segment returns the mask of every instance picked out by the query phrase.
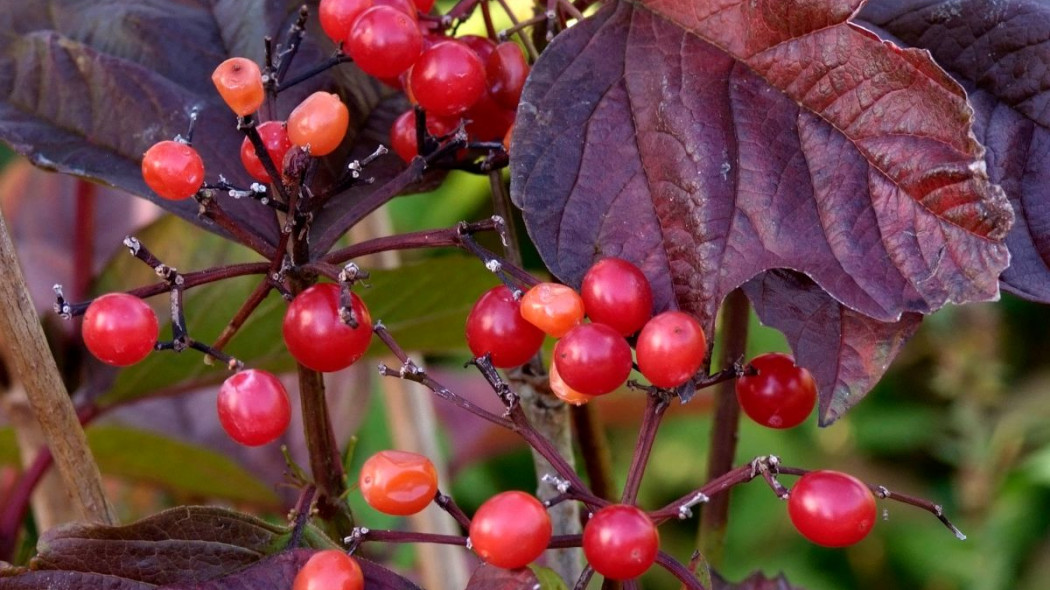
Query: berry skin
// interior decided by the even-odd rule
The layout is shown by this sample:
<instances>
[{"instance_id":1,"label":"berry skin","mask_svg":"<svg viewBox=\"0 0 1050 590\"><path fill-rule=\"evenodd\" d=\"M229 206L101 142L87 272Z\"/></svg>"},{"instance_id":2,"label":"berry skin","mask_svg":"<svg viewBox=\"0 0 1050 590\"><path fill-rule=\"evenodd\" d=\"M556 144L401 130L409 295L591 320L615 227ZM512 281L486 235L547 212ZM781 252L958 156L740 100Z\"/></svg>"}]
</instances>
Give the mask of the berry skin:
<instances>
[{"instance_id":1,"label":"berry skin","mask_svg":"<svg viewBox=\"0 0 1050 590\"><path fill-rule=\"evenodd\" d=\"M287 135L292 144L301 147L309 147L311 156L323 156L335 151L345 137L349 124L349 112L346 106L336 94L319 91L312 94L297 106L289 115L287 123Z\"/></svg>"},{"instance_id":2,"label":"berry skin","mask_svg":"<svg viewBox=\"0 0 1050 590\"><path fill-rule=\"evenodd\" d=\"M556 397L564 402L579 406L591 401L595 396L583 394L569 387L560 376L557 369L557 363L551 363L549 371L549 382L551 390Z\"/></svg>"},{"instance_id":3,"label":"berry skin","mask_svg":"<svg viewBox=\"0 0 1050 590\"><path fill-rule=\"evenodd\" d=\"M491 353L491 363L498 368L509 368L519 366L529 361L538 351L543 341L544 333L524 319L520 312L520 303L514 299L513 293L505 286L501 285L490 290L481 296L472 308L466 323L466 341L474 356L478 357Z\"/></svg>"},{"instance_id":4,"label":"berry skin","mask_svg":"<svg viewBox=\"0 0 1050 590\"><path fill-rule=\"evenodd\" d=\"M548 546L552 535L552 526L548 512L541 502L531 495L520 491L507 491L492 497L481 505L472 519L469 531L469 540L474 551L487 563L505 569L521 568L538 558Z\"/></svg>"},{"instance_id":5,"label":"berry skin","mask_svg":"<svg viewBox=\"0 0 1050 590\"><path fill-rule=\"evenodd\" d=\"M418 14L416 6L412 0L373 0L375 6L389 6L409 16L414 20L418 21Z\"/></svg>"},{"instance_id":6,"label":"berry skin","mask_svg":"<svg viewBox=\"0 0 1050 590\"><path fill-rule=\"evenodd\" d=\"M373 0L321 0L318 9L318 16L321 27L327 36L336 44L344 42L358 16L373 6Z\"/></svg>"},{"instance_id":7,"label":"berry skin","mask_svg":"<svg viewBox=\"0 0 1050 590\"><path fill-rule=\"evenodd\" d=\"M649 320L641 330L636 343L637 360L640 371L654 386L669 389L675 388L687 382L700 369L707 352L707 342L701 326L691 315L678 311L669 311L660 314Z\"/></svg>"},{"instance_id":8,"label":"berry skin","mask_svg":"<svg viewBox=\"0 0 1050 590\"><path fill-rule=\"evenodd\" d=\"M583 394L593 396L607 394L625 383L632 368L631 350L625 338L612 328L603 324L582 324L569 331L555 346L553 356L558 372L569 387Z\"/></svg>"},{"instance_id":9,"label":"berry skin","mask_svg":"<svg viewBox=\"0 0 1050 590\"><path fill-rule=\"evenodd\" d=\"M802 476L791 490L788 499L789 516L796 529L805 537L814 543L828 547L842 547L854 544L865 538L874 525L877 514L875 497L866 485L852 476L841 472L825 470L811 472Z\"/></svg>"},{"instance_id":10,"label":"berry skin","mask_svg":"<svg viewBox=\"0 0 1050 590\"><path fill-rule=\"evenodd\" d=\"M291 145L285 125L278 121L269 121L258 125L257 130L270 157L279 172L282 171L285 156ZM272 181L256 152L254 146L246 136L242 143L240 154L242 163L251 176L256 180L263 183L268 183Z\"/></svg>"},{"instance_id":11,"label":"berry skin","mask_svg":"<svg viewBox=\"0 0 1050 590\"><path fill-rule=\"evenodd\" d=\"M650 319L652 310L652 295L650 283L640 269L630 262L619 258L604 258L593 265L585 274L580 291L585 304L587 314L593 322L609 325L625 336L635 333Z\"/></svg>"},{"instance_id":12,"label":"berry skin","mask_svg":"<svg viewBox=\"0 0 1050 590\"><path fill-rule=\"evenodd\" d=\"M239 116L246 116L256 112L263 102L265 96L262 81L261 72L258 66L254 61L240 57L236 57L225 60L214 71L211 79L220 95L229 107Z\"/></svg>"},{"instance_id":13,"label":"berry skin","mask_svg":"<svg viewBox=\"0 0 1050 590\"><path fill-rule=\"evenodd\" d=\"M363 356L372 340L372 322L368 310L356 293L351 293L351 308L358 322L358 328L352 328L341 320L339 313L340 286L332 283L319 283L298 294L288 307L283 321L282 332L288 350L295 359L306 367L323 372L331 372L346 368Z\"/></svg>"},{"instance_id":14,"label":"berry skin","mask_svg":"<svg viewBox=\"0 0 1050 590\"><path fill-rule=\"evenodd\" d=\"M159 325L155 313L144 301L137 297L122 293L109 293L96 298L85 311L81 334L90 353L103 362L115 366L129 366L142 360L153 350L159 334Z\"/></svg>"},{"instance_id":15,"label":"berry skin","mask_svg":"<svg viewBox=\"0 0 1050 590\"><path fill-rule=\"evenodd\" d=\"M416 130L416 120L414 110L409 110L399 116L392 125L390 135L392 149L406 162L410 162L418 153ZM426 120L426 127L429 134L438 137L453 133L459 121L427 115Z\"/></svg>"},{"instance_id":16,"label":"berry skin","mask_svg":"<svg viewBox=\"0 0 1050 590\"><path fill-rule=\"evenodd\" d=\"M645 572L654 562L659 549L659 535L655 525L643 511L634 506L626 505L611 505L597 511L585 525L583 535L583 550L588 561L595 571L608 579L617 580L628 580L636 578Z\"/></svg>"},{"instance_id":17,"label":"berry skin","mask_svg":"<svg viewBox=\"0 0 1050 590\"><path fill-rule=\"evenodd\" d=\"M170 200L182 200L192 197L200 188L204 180L204 164L196 150L187 144L166 139L154 145L144 154L141 168L144 180L151 190L163 198Z\"/></svg>"},{"instance_id":18,"label":"berry skin","mask_svg":"<svg viewBox=\"0 0 1050 590\"><path fill-rule=\"evenodd\" d=\"M563 336L570 330L581 323L584 315L584 307L582 298L570 287L554 283L541 283L531 288L523 295L520 303L522 316L528 321L552 337L559 338Z\"/></svg>"},{"instance_id":19,"label":"berry skin","mask_svg":"<svg viewBox=\"0 0 1050 590\"><path fill-rule=\"evenodd\" d=\"M293 590L364 590L364 577L361 568L354 559L340 550L332 549L317 552L307 561L297 574L293 583Z\"/></svg>"},{"instance_id":20,"label":"berry skin","mask_svg":"<svg viewBox=\"0 0 1050 590\"><path fill-rule=\"evenodd\" d=\"M461 114L466 111L480 99L485 91L485 74L484 65L476 53L463 43L451 40L438 43L423 52L413 66L409 78L409 83L413 96L425 110L438 116L449 117Z\"/></svg>"},{"instance_id":21,"label":"berry skin","mask_svg":"<svg viewBox=\"0 0 1050 590\"><path fill-rule=\"evenodd\" d=\"M227 379L220 389L217 401L218 415L221 425L230 437L237 442L246 446L260 446L276 440L286 429L291 420L291 409L287 392L280 380L269 372L253 369L248 369L237 373Z\"/></svg>"},{"instance_id":22,"label":"berry skin","mask_svg":"<svg viewBox=\"0 0 1050 590\"><path fill-rule=\"evenodd\" d=\"M521 49L515 42L504 42L497 45L492 55L488 57L486 64L486 75L489 91L493 99L504 108L511 109L516 109L518 105L524 84L530 70L529 66Z\"/></svg>"},{"instance_id":23,"label":"berry skin","mask_svg":"<svg viewBox=\"0 0 1050 590\"><path fill-rule=\"evenodd\" d=\"M482 95L467 112L463 114L463 118L467 119L466 131L471 139L477 141L496 141L501 140L509 128L513 125L515 118L515 111L504 108L494 101L490 93L486 90Z\"/></svg>"},{"instance_id":24,"label":"berry skin","mask_svg":"<svg viewBox=\"0 0 1050 590\"><path fill-rule=\"evenodd\" d=\"M778 353L769 353L758 356L749 363L757 371L757 375L738 377L735 386L737 397L743 411L754 421L770 428L785 429L800 425L809 415L815 406L817 394L815 381L809 371L796 365L791 356Z\"/></svg>"},{"instance_id":25,"label":"berry skin","mask_svg":"<svg viewBox=\"0 0 1050 590\"><path fill-rule=\"evenodd\" d=\"M361 70L374 77L386 79L394 78L412 66L422 51L423 37L414 18L390 6L375 6L360 15L352 27L345 43L346 50Z\"/></svg>"},{"instance_id":26,"label":"berry skin","mask_svg":"<svg viewBox=\"0 0 1050 590\"><path fill-rule=\"evenodd\" d=\"M393 450L384 450L373 455L364 462L359 478L359 484L363 497L370 506L382 513L401 516L416 514L428 506L434 499L437 489L437 473L435 467L427 457L415 453Z\"/></svg>"}]
</instances>

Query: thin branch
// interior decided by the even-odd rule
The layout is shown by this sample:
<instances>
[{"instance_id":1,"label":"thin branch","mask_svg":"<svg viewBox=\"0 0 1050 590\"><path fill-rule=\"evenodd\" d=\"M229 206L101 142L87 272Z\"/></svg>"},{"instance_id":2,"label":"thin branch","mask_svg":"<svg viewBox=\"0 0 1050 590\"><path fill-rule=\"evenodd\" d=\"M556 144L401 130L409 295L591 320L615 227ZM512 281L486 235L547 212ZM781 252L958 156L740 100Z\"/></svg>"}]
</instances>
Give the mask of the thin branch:
<instances>
[{"instance_id":1,"label":"thin branch","mask_svg":"<svg viewBox=\"0 0 1050 590\"><path fill-rule=\"evenodd\" d=\"M648 462L661 419L670 405L670 398L663 392L657 390L649 393L642 423L628 473L628 477L624 488L620 503L631 505L635 504L645 469Z\"/></svg>"},{"instance_id":2,"label":"thin branch","mask_svg":"<svg viewBox=\"0 0 1050 590\"><path fill-rule=\"evenodd\" d=\"M463 529L468 530L470 526L470 519L455 502L451 496L444 494L439 491L436 492L434 501L436 505L449 514Z\"/></svg>"},{"instance_id":3,"label":"thin branch","mask_svg":"<svg viewBox=\"0 0 1050 590\"><path fill-rule=\"evenodd\" d=\"M663 551L659 551L656 558L656 563L670 573L683 584L683 586L689 590L707 590L687 567Z\"/></svg>"}]
</instances>

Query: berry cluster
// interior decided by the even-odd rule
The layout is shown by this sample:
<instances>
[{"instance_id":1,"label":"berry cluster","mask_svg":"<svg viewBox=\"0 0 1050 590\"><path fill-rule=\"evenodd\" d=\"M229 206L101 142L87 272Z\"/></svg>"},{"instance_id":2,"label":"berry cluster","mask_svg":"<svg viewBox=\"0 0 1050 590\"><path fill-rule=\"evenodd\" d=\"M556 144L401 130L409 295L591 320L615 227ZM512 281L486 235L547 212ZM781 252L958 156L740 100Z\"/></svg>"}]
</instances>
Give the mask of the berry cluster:
<instances>
[{"instance_id":1,"label":"berry cluster","mask_svg":"<svg viewBox=\"0 0 1050 590\"><path fill-rule=\"evenodd\" d=\"M707 354L707 340L700 325L690 314L672 310L652 317L653 302L650 284L641 270L628 261L618 258L605 258L594 264L586 273L579 293L567 286L553 283L541 283L531 288L517 301L509 288L502 286L490 290L477 301L468 318L466 332L468 345L476 356L489 354L495 367L508 368L524 364L539 350L545 334L558 338L550 370L552 390L559 398L570 403L579 404L617 389L627 381L633 366L631 347L627 337L633 337L639 371L656 387L670 390L683 385L695 376L702 366ZM584 324L585 316L592 321Z\"/></svg>"}]
</instances>

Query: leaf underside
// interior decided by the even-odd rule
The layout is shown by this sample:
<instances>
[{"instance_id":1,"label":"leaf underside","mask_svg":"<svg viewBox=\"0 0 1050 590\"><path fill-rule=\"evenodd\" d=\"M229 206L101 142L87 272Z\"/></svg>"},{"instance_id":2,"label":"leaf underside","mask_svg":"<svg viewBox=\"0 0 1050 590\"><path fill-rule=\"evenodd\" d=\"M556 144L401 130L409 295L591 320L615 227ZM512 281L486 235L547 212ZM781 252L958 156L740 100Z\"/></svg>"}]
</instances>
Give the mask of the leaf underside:
<instances>
[{"instance_id":1,"label":"leaf underside","mask_svg":"<svg viewBox=\"0 0 1050 590\"><path fill-rule=\"evenodd\" d=\"M1050 111L1047 107L1050 93L1050 7L1046 2L1031 0L1009 0L992 3L980 0L876 0L866 5L859 18L878 32L906 45L926 49L966 90L975 111L975 135L987 148L985 158L991 179L1002 186L1018 217L1006 240L1012 263L1001 275L1001 285L1009 291L1035 301L1050 303Z\"/></svg>"},{"instance_id":2,"label":"leaf underside","mask_svg":"<svg viewBox=\"0 0 1050 590\"><path fill-rule=\"evenodd\" d=\"M78 524L59 527L44 533L38 545L38 554L29 569L15 568L0 571L0 590L42 590L60 587L124 590L288 590L296 574L313 553L312 549L285 549L290 530L235 512L213 507L181 507L165 511L124 527ZM358 558L368 589L373 590L420 590L415 584L378 564Z\"/></svg>"},{"instance_id":3,"label":"leaf underside","mask_svg":"<svg viewBox=\"0 0 1050 590\"><path fill-rule=\"evenodd\" d=\"M961 89L922 52L900 49L847 22L860 2L760 0L756 2L687 3L671 1L615 2L556 38L538 61L523 94L512 149L512 194L546 263L559 278L578 286L585 270L602 256L622 256L638 264L653 282L656 311L677 307L696 314L710 334L717 308L728 292L772 269L788 269L808 278L847 321L812 327L805 358L848 360L843 344L882 334L890 338L867 346L895 352L908 328L884 329L911 314L927 314L948 303L997 298L998 276L1010 259L1003 241L1013 214L1001 190L986 178L981 147L970 132L971 115ZM825 424L860 399L881 374L882 361L821 372L818 379ZM789 303L813 290L794 281L772 281L764 294L764 322L785 331L805 320L801 307Z\"/></svg>"}]
</instances>

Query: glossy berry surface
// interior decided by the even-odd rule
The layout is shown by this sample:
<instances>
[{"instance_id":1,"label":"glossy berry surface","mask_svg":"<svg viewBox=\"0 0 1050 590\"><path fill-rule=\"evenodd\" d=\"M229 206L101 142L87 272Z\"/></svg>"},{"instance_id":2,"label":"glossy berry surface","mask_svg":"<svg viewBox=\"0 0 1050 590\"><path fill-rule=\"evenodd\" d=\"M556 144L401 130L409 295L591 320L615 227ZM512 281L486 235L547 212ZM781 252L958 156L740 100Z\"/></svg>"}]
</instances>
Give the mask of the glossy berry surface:
<instances>
[{"instance_id":1,"label":"glossy berry surface","mask_svg":"<svg viewBox=\"0 0 1050 590\"><path fill-rule=\"evenodd\" d=\"M553 394L559 399L566 403L577 405L582 405L592 400L595 396L588 395L578 392L567 385L561 377L557 369L557 363L551 363L549 370L549 384Z\"/></svg>"},{"instance_id":2,"label":"glossy berry surface","mask_svg":"<svg viewBox=\"0 0 1050 590\"><path fill-rule=\"evenodd\" d=\"M631 335L641 329L651 316L653 302L651 288L648 280L639 268L629 261L618 258L604 258L593 265L584 276L580 290L587 314L593 322L609 325L625 336Z\"/></svg>"},{"instance_id":3,"label":"glossy berry surface","mask_svg":"<svg viewBox=\"0 0 1050 590\"><path fill-rule=\"evenodd\" d=\"M802 423L811 413L816 403L817 395L816 383L809 371L804 368L797 367L792 356L779 353L767 353L754 358L749 364L758 374L743 376L737 379L735 387L738 400L743 410L752 420L767 427L781 429L794 427Z\"/></svg>"},{"instance_id":4,"label":"glossy berry surface","mask_svg":"<svg viewBox=\"0 0 1050 590\"><path fill-rule=\"evenodd\" d=\"M159 335L159 323L153 310L140 298L122 293L109 293L96 298L88 307L84 315L82 327L82 336L86 346L93 356L105 363L116 366L128 366L143 360L153 349Z\"/></svg>"},{"instance_id":5,"label":"glossy berry surface","mask_svg":"<svg viewBox=\"0 0 1050 590\"><path fill-rule=\"evenodd\" d=\"M865 538L875 524L877 509L874 495L864 483L850 475L834 471L812 471L802 476L791 490L788 500L789 516L796 529L805 537L814 543L829 547L842 547L854 544Z\"/></svg>"},{"instance_id":6,"label":"glossy berry surface","mask_svg":"<svg viewBox=\"0 0 1050 590\"><path fill-rule=\"evenodd\" d=\"M287 135L292 144L302 147L309 147L311 156L324 156L335 150L345 137L349 124L349 110L336 94L318 91L303 100L289 115L287 122Z\"/></svg>"},{"instance_id":7,"label":"glossy berry surface","mask_svg":"<svg viewBox=\"0 0 1050 590\"><path fill-rule=\"evenodd\" d=\"M346 42L346 51L362 71L378 78L394 78L412 66L419 56L423 46L423 38L415 19L401 11L389 6L375 6L360 15L351 29Z\"/></svg>"},{"instance_id":8,"label":"glossy berry surface","mask_svg":"<svg viewBox=\"0 0 1050 590\"><path fill-rule=\"evenodd\" d=\"M477 141L497 141L502 139L509 128L513 125L516 115L514 110L506 109L494 101L487 89L482 95L461 117L468 120L466 131L471 139Z\"/></svg>"},{"instance_id":9,"label":"glossy berry surface","mask_svg":"<svg viewBox=\"0 0 1050 590\"><path fill-rule=\"evenodd\" d=\"M339 550L332 549L317 552L304 564L295 577L292 590L364 590L364 577L361 569L354 558Z\"/></svg>"},{"instance_id":10,"label":"glossy berry surface","mask_svg":"<svg viewBox=\"0 0 1050 590\"><path fill-rule=\"evenodd\" d=\"M344 42L348 36L352 26L358 17L365 11L373 6L373 0L321 0L318 7L318 18L321 26L326 35L336 44Z\"/></svg>"},{"instance_id":11,"label":"glossy berry surface","mask_svg":"<svg viewBox=\"0 0 1050 590\"><path fill-rule=\"evenodd\" d=\"M486 64L486 74L488 89L493 99L503 107L509 109L516 109L518 105L524 84L530 70L529 66L520 47L515 42L503 42L496 46L495 50L488 58Z\"/></svg>"},{"instance_id":12,"label":"glossy berry surface","mask_svg":"<svg viewBox=\"0 0 1050 590\"><path fill-rule=\"evenodd\" d=\"M481 296L471 310L466 323L466 341L474 356L479 357L490 353L493 366L500 368L509 368L519 366L529 361L538 351L543 341L544 333L524 319L520 312L520 303L514 299L513 294L506 286L501 285L490 290Z\"/></svg>"},{"instance_id":13,"label":"glossy berry surface","mask_svg":"<svg viewBox=\"0 0 1050 590\"><path fill-rule=\"evenodd\" d=\"M418 20L418 14L416 6L412 0L373 0L374 6L388 6L397 10L409 16L414 20Z\"/></svg>"},{"instance_id":14,"label":"glossy berry surface","mask_svg":"<svg viewBox=\"0 0 1050 590\"><path fill-rule=\"evenodd\" d=\"M700 368L707 353L707 343L702 328L692 315L678 311L669 311L657 315L648 321L640 332L636 342L637 361L640 371L654 386L671 389L682 385L695 375Z\"/></svg>"},{"instance_id":15,"label":"glossy berry surface","mask_svg":"<svg viewBox=\"0 0 1050 590\"><path fill-rule=\"evenodd\" d=\"M418 153L416 127L416 118L414 110L409 110L398 117L392 125L390 133L391 141L391 148L406 162L410 162ZM438 137L453 133L459 121L427 115L426 120L426 127L429 134Z\"/></svg>"},{"instance_id":16,"label":"glossy berry surface","mask_svg":"<svg viewBox=\"0 0 1050 590\"><path fill-rule=\"evenodd\" d=\"M274 375L265 371L254 369L248 369L237 373L225 380L220 389L217 400L218 417L223 428L234 441L247 446L259 446L274 441L286 430L291 418L291 408L287 392L280 380Z\"/></svg>"},{"instance_id":17,"label":"glossy berry surface","mask_svg":"<svg viewBox=\"0 0 1050 590\"><path fill-rule=\"evenodd\" d=\"M555 283L541 283L529 289L521 298L521 314L529 322L549 335L558 338L581 323L584 315L583 299L571 287Z\"/></svg>"},{"instance_id":18,"label":"glossy berry surface","mask_svg":"<svg viewBox=\"0 0 1050 590\"><path fill-rule=\"evenodd\" d=\"M233 57L222 62L214 71L212 75L212 81L220 95L233 112L239 116L246 116L256 112L263 102L265 96L260 68L254 61L241 57Z\"/></svg>"},{"instance_id":19,"label":"glossy berry surface","mask_svg":"<svg viewBox=\"0 0 1050 590\"><path fill-rule=\"evenodd\" d=\"M161 197L170 200L182 200L192 197L200 188L204 181L204 164L196 150L185 143L169 140L165 140L154 145L144 154L141 167L144 180L151 190Z\"/></svg>"},{"instance_id":20,"label":"glossy berry surface","mask_svg":"<svg viewBox=\"0 0 1050 590\"><path fill-rule=\"evenodd\" d=\"M283 170L283 164L286 153L292 145L288 137L287 131L283 123L278 121L269 121L258 125L257 130L265 146L266 150L279 173ZM267 183L272 182L251 141L246 137L242 143L240 154L242 163L250 175L258 182Z\"/></svg>"},{"instance_id":21,"label":"glossy berry surface","mask_svg":"<svg viewBox=\"0 0 1050 590\"><path fill-rule=\"evenodd\" d=\"M624 337L607 325L591 323L575 327L556 343L553 356L558 372L569 387L586 395L601 395L611 392L625 383L632 368L632 360L630 347Z\"/></svg>"},{"instance_id":22,"label":"glossy berry surface","mask_svg":"<svg viewBox=\"0 0 1050 590\"><path fill-rule=\"evenodd\" d=\"M309 368L324 372L336 371L346 368L363 356L372 340L372 324L370 315L362 300L355 293L351 293L351 309L358 322L357 328L352 328L339 317L340 286L332 283L320 283L305 290L297 295L287 309L282 326L284 341L291 355L299 362Z\"/></svg>"},{"instance_id":23,"label":"glossy berry surface","mask_svg":"<svg viewBox=\"0 0 1050 590\"><path fill-rule=\"evenodd\" d=\"M393 450L385 450L372 455L362 466L359 478L359 486L366 502L373 508L386 514L404 516L418 513L429 505L434 499L437 488L437 472L432 462L425 456L409 452Z\"/></svg>"},{"instance_id":24,"label":"glossy berry surface","mask_svg":"<svg viewBox=\"0 0 1050 590\"><path fill-rule=\"evenodd\" d=\"M588 562L595 571L608 579L617 580L630 580L642 575L654 562L659 549L659 535L655 525L643 511L634 506L626 505L611 505L597 511L585 525L583 533L583 550Z\"/></svg>"},{"instance_id":25,"label":"glossy berry surface","mask_svg":"<svg viewBox=\"0 0 1050 590\"><path fill-rule=\"evenodd\" d=\"M486 89L484 65L476 53L464 44L456 41L445 41L436 44L422 53L412 68L409 79L412 94L422 108L435 115L448 117L464 113L479 100Z\"/></svg>"},{"instance_id":26,"label":"glossy berry surface","mask_svg":"<svg viewBox=\"0 0 1050 590\"><path fill-rule=\"evenodd\" d=\"M521 568L537 559L547 547L552 535L552 525L547 510L540 501L530 494L518 491L510 491L497 494L482 504L474 515L469 530L469 538L473 549L481 559L494 566L507 569Z\"/></svg>"}]
</instances>

